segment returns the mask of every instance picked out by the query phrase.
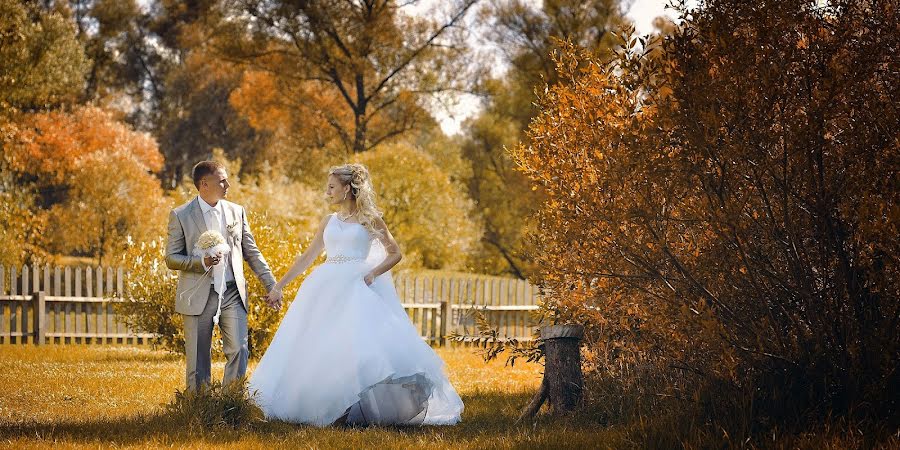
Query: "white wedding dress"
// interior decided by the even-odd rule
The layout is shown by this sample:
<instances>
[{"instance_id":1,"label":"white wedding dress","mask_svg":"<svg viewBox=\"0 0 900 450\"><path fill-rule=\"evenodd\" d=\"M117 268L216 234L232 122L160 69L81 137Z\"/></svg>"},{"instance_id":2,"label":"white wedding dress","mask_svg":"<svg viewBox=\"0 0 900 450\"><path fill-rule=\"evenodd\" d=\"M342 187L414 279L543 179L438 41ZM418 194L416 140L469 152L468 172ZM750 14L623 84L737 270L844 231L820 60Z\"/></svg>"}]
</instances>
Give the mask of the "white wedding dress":
<instances>
[{"instance_id":1,"label":"white wedding dress","mask_svg":"<svg viewBox=\"0 0 900 450\"><path fill-rule=\"evenodd\" d=\"M371 238L366 228L357 223L344 222L332 214L324 229L324 243L328 259L306 278L249 381L250 391L267 417L291 422L327 426L348 413L348 423L381 425L454 424L460 420L463 404L444 372L444 364L430 346L422 340L401 305L389 272L380 276L370 285L365 285L364 276L385 257L380 241Z\"/></svg>"}]
</instances>

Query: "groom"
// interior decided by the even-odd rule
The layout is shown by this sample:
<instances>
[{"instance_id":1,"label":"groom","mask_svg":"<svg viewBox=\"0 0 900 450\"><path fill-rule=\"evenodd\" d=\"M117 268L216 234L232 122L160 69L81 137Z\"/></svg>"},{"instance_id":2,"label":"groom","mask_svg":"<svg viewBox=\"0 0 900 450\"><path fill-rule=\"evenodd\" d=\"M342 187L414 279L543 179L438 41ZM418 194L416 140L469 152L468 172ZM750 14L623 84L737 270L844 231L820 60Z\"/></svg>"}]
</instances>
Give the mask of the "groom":
<instances>
[{"instance_id":1,"label":"groom","mask_svg":"<svg viewBox=\"0 0 900 450\"><path fill-rule=\"evenodd\" d=\"M213 161L202 161L194 166L192 173L193 182L198 190L198 196L187 203L172 210L169 215L166 260L167 268L179 271L175 305L175 311L183 315L186 357L186 390L194 390L209 383L211 376L211 344L214 322L221 301L219 324L227 359L223 383L229 383L239 379L245 375L249 353L248 344L248 299L246 283L243 272L243 260L247 261L250 267L270 292L276 282L251 233L244 208L225 200L229 186L227 173L222 165ZM193 250L199 236L208 230L221 232L231 250L228 254L209 257L193 256ZM273 306L281 300L270 295Z\"/></svg>"}]
</instances>

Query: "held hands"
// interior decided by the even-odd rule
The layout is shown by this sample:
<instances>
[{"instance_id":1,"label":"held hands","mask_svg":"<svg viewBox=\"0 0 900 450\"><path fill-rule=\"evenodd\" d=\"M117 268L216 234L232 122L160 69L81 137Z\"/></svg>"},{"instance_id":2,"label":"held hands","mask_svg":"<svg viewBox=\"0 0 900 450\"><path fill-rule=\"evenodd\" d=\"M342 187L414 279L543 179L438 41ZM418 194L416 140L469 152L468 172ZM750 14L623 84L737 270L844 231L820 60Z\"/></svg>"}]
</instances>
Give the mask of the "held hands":
<instances>
[{"instance_id":1,"label":"held hands","mask_svg":"<svg viewBox=\"0 0 900 450\"><path fill-rule=\"evenodd\" d=\"M279 310L281 309L283 297L283 292L281 288L277 285L270 290L266 296L265 300L268 306L274 309Z\"/></svg>"}]
</instances>

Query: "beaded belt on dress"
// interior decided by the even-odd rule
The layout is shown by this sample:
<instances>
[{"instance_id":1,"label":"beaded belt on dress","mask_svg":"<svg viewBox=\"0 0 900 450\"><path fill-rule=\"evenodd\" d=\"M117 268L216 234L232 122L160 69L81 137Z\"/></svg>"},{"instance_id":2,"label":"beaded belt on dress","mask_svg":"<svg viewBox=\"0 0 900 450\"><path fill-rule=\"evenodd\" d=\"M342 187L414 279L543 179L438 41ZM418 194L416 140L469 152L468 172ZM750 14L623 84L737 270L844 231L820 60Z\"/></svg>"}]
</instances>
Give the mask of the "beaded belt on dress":
<instances>
[{"instance_id":1,"label":"beaded belt on dress","mask_svg":"<svg viewBox=\"0 0 900 450\"><path fill-rule=\"evenodd\" d=\"M366 260L362 257L357 257L341 255L336 255L334 256L328 256L325 261L327 263L335 263L342 264L340 263L361 262Z\"/></svg>"}]
</instances>

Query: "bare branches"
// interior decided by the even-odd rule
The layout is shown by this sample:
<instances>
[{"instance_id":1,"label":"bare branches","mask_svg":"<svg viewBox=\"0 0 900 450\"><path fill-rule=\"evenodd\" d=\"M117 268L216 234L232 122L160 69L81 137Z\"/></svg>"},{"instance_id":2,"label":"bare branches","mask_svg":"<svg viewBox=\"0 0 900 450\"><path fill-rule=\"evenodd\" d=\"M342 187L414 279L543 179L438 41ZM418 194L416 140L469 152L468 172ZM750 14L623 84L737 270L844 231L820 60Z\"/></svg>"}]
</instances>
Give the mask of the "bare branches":
<instances>
[{"instance_id":1,"label":"bare branches","mask_svg":"<svg viewBox=\"0 0 900 450\"><path fill-rule=\"evenodd\" d=\"M243 0L232 10L235 17L247 14L265 26L256 33L255 39L279 50L288 41L292 49L288 58L265 64L269 71L288 78L300 76L309 80L326 80L343 101L354 120L341 124L342 134L354 136L348 149L359 153L415 127L409 124L384 130L368 129L369 124L386 122L371 119L388 114L398 118L401 123L421 122L416 116L419 112L404 108L393 101L400 91L417 96L424 96L454 88L459 78L443 72L429 77L429 65L439 59L452 64L464 47L463 42L444 42L440 40L451 29L456 28L477 0L466 0L457 6L447 20L423 35L425 19L400 20L399 6L391 0L326 2L303 2L296 4L255 0ZM276 51L267 49L236 57L246 61L278 55L285 50ZM409 73L414 66L426 73Z\"/></svg>"}]
</instances>

